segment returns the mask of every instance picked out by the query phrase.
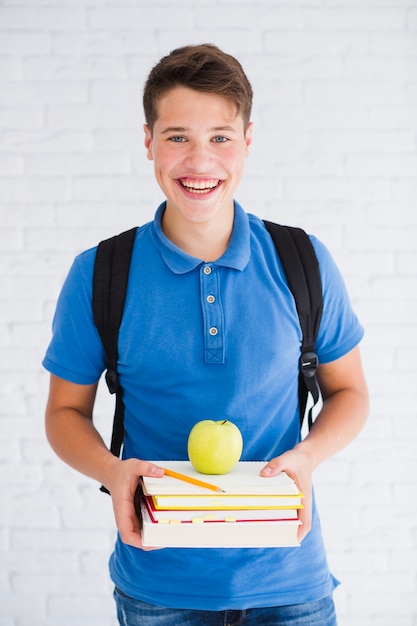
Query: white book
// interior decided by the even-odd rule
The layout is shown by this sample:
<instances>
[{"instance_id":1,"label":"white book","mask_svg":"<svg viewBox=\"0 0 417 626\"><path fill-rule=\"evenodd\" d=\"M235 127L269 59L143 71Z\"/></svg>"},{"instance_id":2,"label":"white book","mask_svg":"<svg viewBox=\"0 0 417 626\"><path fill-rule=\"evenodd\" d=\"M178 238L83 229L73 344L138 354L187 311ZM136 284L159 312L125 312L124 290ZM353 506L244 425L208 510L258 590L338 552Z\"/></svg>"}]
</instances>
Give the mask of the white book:
<instances>
[{"instance_id":1,"label":"white book","mask_svg":"<svg viewBox=\"0 0 417 626\"><path fill-rule=\"evenodd\" d=\"M298 519L298 509L289 509L285 508L279 509L213 509L209 510L193 509L156 509L151 496L144 496L144 502L147 508L151 521L178 520L192 522L201 519L204 521L209 521L246 520L277 520L281 519L286 520L294 520Z\"/></svg>"},{"instance_id":2,"label":"white book","mask_svg":"<svg viewBox=\"0 0 417 626\"><path fill-rule=\"evenodd\" d=\"M288 547L298 547L299 543L297 539L299 520L265 520L243 521L200 521L183 522L176 520L152 521L145 505L143 503L141 508L142 520L142 538L144 546L163 547L233 548Z\"/></svg>"},{"instance_id":3,"label":"white book","mask_svg":"<svg viewBox=\"0 0 417 626\"><path fill-rule=\"evenodd\" d=\"M211 484L212 489L201 486L166 475L160 478L150 477L143 477L143 491L145 495L152 496L155 509L225 510L230 509L262 509L301 508L303 495L299 490L294 481L284 472L272 477L262 477L259 472L265 465L267 461L241 461L229 473L220 475L204 475L194 470L189 461L152 461L156 464L183 475L194 481Z\"/></svg>"}]
</instances>

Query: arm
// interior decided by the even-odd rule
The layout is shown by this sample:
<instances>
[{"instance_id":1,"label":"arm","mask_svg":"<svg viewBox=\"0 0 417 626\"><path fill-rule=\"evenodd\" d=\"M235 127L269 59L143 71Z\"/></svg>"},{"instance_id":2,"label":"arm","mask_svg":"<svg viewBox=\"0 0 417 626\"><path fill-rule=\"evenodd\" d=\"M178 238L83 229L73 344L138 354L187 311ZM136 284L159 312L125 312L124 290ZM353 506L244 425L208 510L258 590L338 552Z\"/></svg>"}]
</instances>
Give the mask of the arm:
<instances>
[{"instance_id":1,"label":"arm","mask_svg":"<svg viewBox=\"0 0 417 626\"><path fill-rule=\"evenodd\" d=\"M69 382L52 375L50 383L50 389L46 412L46 432L49 443L59 457L74 469L96 480L108 488L111 494L116 522L122 541L130 545L142 548L140 525L135 512L134 503L134 495L141 475L154 476L163 476L163 470L148 462L132 459L121 461L110 452L93 424L92 414L97 389L97 385L80 385Z\"/></svg>"},{"instance_id":2,"label":"arm","mask_svg":"<svg viewBox=\"0 0 417 626\"><path fill-rule=\"evenodd\" d=\"M343 448L355 438L364 425L368 412L368 394L361 363L359 348L356 348L336 361L318 366L318 378L323 398L323 406L308 435L293 449L271 460L262 471L262 475L267 476L275 475L284 469L293 478L304 495L304 508L300 512L301 527L299 533L300 542L311 529L312 501L312 474L317 466Z\"/></svg>"}]
</instances>

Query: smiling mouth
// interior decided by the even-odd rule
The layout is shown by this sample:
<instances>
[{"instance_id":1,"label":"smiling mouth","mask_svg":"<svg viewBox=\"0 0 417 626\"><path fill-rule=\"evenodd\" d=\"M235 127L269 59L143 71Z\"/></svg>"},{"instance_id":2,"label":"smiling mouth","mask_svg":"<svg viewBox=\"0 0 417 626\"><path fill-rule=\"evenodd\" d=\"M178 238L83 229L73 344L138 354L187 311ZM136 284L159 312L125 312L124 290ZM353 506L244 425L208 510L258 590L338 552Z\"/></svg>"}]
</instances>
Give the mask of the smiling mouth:
<instances>
[{"instance_id":1,"label":"smiling mouth","mask_svg":"<svg viewBox=\"0 0 417 626\"><path fill-rule=\"evenodd\" d=\"M219 186L223 181L220 179L205 179L207 180L195 179L184 178L182 179L178 179L180 183L184 189L191 193L198 194L205 194L209 193Z\"/></svg>"}]
</instances>

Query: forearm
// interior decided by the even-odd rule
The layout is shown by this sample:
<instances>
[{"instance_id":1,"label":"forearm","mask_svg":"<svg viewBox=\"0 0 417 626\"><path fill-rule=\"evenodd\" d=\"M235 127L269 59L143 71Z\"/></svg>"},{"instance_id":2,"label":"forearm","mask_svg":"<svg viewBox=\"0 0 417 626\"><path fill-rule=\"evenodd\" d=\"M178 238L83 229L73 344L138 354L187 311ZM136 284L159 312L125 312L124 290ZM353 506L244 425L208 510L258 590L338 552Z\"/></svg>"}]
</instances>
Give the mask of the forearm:
<instances>
[{"instance_id":1,"label":"forearm","mask_svg":"<svg viewBox=\"0 0 417 626\"><path fill-rule=\"evenodd\" d=\"M321 463L338 452L350 443L360 432L366 420L368 412L368 401L366 389L343 389L324 400L322 409L316 419L309 433L301 443L295 448L308 456L311 469L316 469Z\"/></svg>"},{"instance_id":2,"label":"forearm","mask_svg":"<svg viewBox=\"0 0 417 626\"><path fill-rule=\"evenodd\" d=\"M90 418L71 408L64 408L54 411L46 411L46 432L49 443L57 455L66 463L81 473L107 486L108 476L113 470L114 466L120 462L109 450Z\"/></svg>"},{"instance_id":3,"label":"forearm","mask_svg":"<svg viewBox=\"0 0 417 626\"><path fill-rule=\"evenodd\" d=\"M61 459L76 470L96 480L107 488L111 494L116 523L123 542L142 549L141 531L134 505L134 497L140 476L146 475L159 477L163 475L163 469L149 462L137 459L121 460L111 453L93 423L92 415L97 385L78 385L51 375L50 391L46 411L46 433L51 446Z\"/></svg>"},{"instance_id":4,"label":"forearm","mask_svg":"<svg viewBox=\"0 0 417 626\"><path fill-rule=\"evenodd\" d=\"M92 415L96 395L97 385L78 385L64 380L52 375L50 381L50 390L45 417L45 425L48 441L58 456L71 467L107 486L108 478L121 461L112 455L93 423Z\"/></svg>"},{"instance_id":5,"label":"forearm","mask_svg":"<svg viewBox=\"0 0 417 626\"><path fill-rule=\"evenodd\" d=\"M299 541L303 539L310 530L312 521L312 475L317 466L339 451L354 439L364 425L368 412L368 394L362 371L358 348L335 363L321 366L319 380L323 395L323 406L308 435L294 448L271 460L260 473L265 476L273 475L281 471L285 471L290 474L304 495L304 507L299 513L299 518L302 523L299 532Z\"/></svg>"}]
</instances>

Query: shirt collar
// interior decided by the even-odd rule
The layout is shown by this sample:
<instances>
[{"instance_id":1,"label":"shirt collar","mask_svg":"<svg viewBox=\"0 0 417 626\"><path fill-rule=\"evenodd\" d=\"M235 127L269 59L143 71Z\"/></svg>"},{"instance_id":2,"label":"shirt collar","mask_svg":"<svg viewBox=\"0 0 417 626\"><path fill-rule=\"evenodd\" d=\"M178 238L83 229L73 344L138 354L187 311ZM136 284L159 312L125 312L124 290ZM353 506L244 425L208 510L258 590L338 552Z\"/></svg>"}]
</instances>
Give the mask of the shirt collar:
<instances>
[{"instance_id":1,"label":"shirt collar","mask_svg":"<svg viewBox=\"0 0 417 626\"><path fill-rule=\"evenodd\" d=\"M244 269L249 261L250 253L250 233L249 220L247 215L238 203L234 201L234 221L232 235L228 247L224 253L219 259L211 264L214 265L227 267L241 271ZM166 207L166 201L158 207L155 215L153 226L154 239L163 259L169 268L175 273L180 274L188 272L194 269L203 263L203 260L192 256L186 253L170 241L165 235L162 230L161 225L162 216Z\"/></svg>"}]
</instances>

